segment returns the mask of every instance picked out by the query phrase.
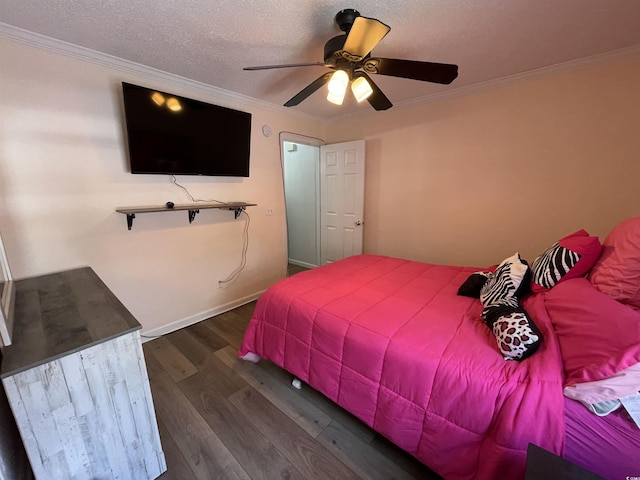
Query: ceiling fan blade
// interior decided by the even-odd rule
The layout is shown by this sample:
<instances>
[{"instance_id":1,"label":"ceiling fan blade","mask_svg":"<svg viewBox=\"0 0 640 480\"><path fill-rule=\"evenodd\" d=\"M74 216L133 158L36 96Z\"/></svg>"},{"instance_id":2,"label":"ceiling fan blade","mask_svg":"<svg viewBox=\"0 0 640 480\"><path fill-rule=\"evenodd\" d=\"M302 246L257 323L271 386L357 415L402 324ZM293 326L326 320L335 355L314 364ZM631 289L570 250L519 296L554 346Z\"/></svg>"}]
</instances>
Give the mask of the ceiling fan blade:
<instances>
[{"instance_id":1,"label":"ceiling fan blade","mask_svg":"<svg viewBox=\"0 0 640 480\"><path fill-rule=\"evenodd\" d=\"M313 63L288 64L262 66L244 67L243 70L253 71L254 70L276 69L281 68L301 67L310 66L326 66L324 67L330 66L323 62L317 62Z\"/></svg>"},{"instance_id":2,"label":"ceiling fan blade","mask_svg":"<svg viewBox=\"0 0 640 480\"><path fill-rule=\"evenodd\" d=\"M289 107L297 105L308 97L324 85L329 81L334 72L327 72L318 78L284 104L284 106Z\"/></svg>"},{"instance_id":3,"label":"ceiling fan blade","mask_svg":"<svg viewBox=\"0 0 640 480\"><path fill-rule=\"evenodd\" d=\"M370 85L373 91L371 95L367 99L373 108L378 111L386 110L393 106L393 105L390 101L373 81L365 72L358 71L353 75L356 77L364 77Z\"/></svg>"},{"instance_id":4,"label":"ceiling fan blade","mask_svg":"<svg viewBox=\"0 0 640 480\"><path fill-rule=\"evenodd\" d=\"M368 73L386 75L444 84L450 84L458 75L458 65L426 62L408 60L381 58L369 58L363 63L362 68Z\"/></svg>"},{"instance_id":5,"label":"ceiling fan blade","mask_svg":"<svg viewBox=\"0 0 640 480\"><path fill-rule=\"evenodd\" d=\"M390 30L390 27L375 19L364 17L356 17L348 34L346 40L342 49L343 51L342 55L349 60L356 61L360 61L370 52Z\"/></svg>"}]
</instances>

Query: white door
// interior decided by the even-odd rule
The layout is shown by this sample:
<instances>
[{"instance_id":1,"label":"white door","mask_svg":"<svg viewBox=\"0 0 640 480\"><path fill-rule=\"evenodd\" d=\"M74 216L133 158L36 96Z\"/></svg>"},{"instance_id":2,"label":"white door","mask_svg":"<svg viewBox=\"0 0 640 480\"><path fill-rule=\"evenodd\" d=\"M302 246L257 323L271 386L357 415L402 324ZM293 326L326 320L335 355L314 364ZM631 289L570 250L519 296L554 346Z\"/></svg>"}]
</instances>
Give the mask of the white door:
<instances>
[{"instance_id":1,"label":"white door","mask_svg":"<svg viewBox=\"0 0 640 480\"><path fill-rule=\"evenodd\" d=\"M320 146L320 167L321 211L320 215L321 235L321 264L326 264L352 255L361 254L363 246L363 221L364 199L365 165L365 144L363 140Z\"/></svg>"}]
</instances>

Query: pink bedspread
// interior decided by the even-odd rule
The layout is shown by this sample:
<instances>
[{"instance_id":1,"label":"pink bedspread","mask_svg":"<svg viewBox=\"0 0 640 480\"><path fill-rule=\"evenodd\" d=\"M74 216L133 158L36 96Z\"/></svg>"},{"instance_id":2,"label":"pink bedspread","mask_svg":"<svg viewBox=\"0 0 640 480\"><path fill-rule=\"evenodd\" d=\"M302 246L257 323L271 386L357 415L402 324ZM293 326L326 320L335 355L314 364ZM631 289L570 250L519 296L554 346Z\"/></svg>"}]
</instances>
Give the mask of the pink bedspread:
<instances>
[{"instance_id":1,"label":"pink bedspread","mask_svg":"<svg viewBox=\"0 0 640 480\"><path fill-rule=\"evenodd\" d=\"M562 383L562 362L558 345L541 297L537 295L528 298L523 304L544 335L543 344L534 355L522 362L505 361L498 352L493 335L480 319L480 301L456 295L457 289L475 268L433 265L380 256L356 256L285 279L272 287L261 297L248 327L239 354L241 358L251 352L275 363L298 377L359 418L447 479L523 479L527 445L531 442L557 454L562 454L564 438Z\"/></svg>"}]
</instances>

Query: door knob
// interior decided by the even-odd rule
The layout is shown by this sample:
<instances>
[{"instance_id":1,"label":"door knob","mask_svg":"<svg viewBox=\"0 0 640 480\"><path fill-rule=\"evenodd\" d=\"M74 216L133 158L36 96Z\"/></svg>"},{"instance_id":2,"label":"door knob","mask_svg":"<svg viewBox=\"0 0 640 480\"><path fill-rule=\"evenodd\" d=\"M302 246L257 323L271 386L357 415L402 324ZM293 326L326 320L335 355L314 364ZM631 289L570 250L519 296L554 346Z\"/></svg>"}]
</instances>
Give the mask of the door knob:
<instances>
[{"instance_id":1,"label":"door knob","mask_svg":"<svg viewBox=\"0 0 640 480\"><path fill-rule=\"evenodd\" d=\"M362 224L362 222L361 221L357 221L353 223L357 226L363 225Z\"/></svg>"}]
</instances>

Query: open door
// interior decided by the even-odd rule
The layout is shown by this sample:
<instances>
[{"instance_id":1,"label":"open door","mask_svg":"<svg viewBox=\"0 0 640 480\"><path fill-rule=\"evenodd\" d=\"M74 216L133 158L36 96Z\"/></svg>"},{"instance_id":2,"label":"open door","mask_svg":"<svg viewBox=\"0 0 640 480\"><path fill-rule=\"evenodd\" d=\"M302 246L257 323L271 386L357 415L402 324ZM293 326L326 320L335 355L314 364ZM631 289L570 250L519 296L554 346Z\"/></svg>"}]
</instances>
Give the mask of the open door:
<instances>
[{"instance_id":1,"label":"open door","mask_svg":"<svg viewBox=\"0 0 640 480\"><path fill-rule=\"evenodd\" d=\"M361 254L363 246L363 227L365 164L365 140L354 141L320 146L320 212L321 264L326 264L352 255Z\"/></svg>"}]
</instances>

